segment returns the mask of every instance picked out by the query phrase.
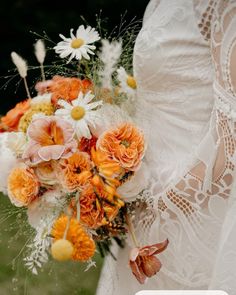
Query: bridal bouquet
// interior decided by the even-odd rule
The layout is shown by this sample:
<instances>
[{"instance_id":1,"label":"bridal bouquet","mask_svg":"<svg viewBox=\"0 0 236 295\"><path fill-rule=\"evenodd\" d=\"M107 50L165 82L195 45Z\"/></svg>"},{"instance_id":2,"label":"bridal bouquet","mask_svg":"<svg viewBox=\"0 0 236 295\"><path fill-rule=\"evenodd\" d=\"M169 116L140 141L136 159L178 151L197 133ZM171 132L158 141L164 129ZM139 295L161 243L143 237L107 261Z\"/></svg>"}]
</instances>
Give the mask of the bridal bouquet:
<instances>
[{"instance_id":1,"label":"bridal bouquet","mask_svg":"<svg viewBox=\"0 0 236 295\"><path fill-rule=\"evenodd\" d=\"M129 105L134 103L136 92L136 82L131 73L127 73L124 67L119 66L122 53L122 41L101 40L97 31L93 28L81 25L74 34L72 29L69 37L60 36L62 40L54 47L55 51L66 64L56 64L49 67L49 71L57 73L46 80L44 63L46 53L44 41L38 40L35 45L35 54L40 66L42 78L34 85L38 95L32 98L27 83L28 65L17 53L11 52L12 59L24 83L28 98L17 105L1 118L0 151L0 160L2 168L0 174L0 188L9 198L13 205L26 210L29 224L35 229L35 235L28 247L27 255L24 260L27 266L35 275L50 256L59 261L71 260L89 263L88 267L94 264L93 257L97 248L103 254L108 252L112 239L121 245L127 234L132 228L132 222L129 215L130 193L129 185L136 177L135 190L140 192L144 179L140 168L144 157L146 144L143 132L132 122ZM161 266L160 262L155 256L167 247L168 241L150 246L140 247L136 244L130 255L130 267L141 284L144 280L158 272ZM99 44L100 49L96 52L95 42ZM73 67L70 72L68 66ZM136 193L131 191L132 196Z\"/></svg>"}]
</instances>

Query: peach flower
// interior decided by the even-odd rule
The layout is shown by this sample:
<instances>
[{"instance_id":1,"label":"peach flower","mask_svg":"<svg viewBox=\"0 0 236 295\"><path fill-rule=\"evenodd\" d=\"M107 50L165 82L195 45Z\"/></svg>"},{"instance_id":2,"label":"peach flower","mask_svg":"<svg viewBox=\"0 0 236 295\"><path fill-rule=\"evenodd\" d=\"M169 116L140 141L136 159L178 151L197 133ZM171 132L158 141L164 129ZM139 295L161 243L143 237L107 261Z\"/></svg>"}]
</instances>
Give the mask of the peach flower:
<instances>
[{"instance_id":1,"label":"peach flower","mask_svg":"<svg viewBox=\"0 0 236 295\"><path fill-rule=\"evenodd\" d=\"M122 168L117 161L115 161L109 158L106 153L105 153L98 149L96 151L94 147L91 150L91 156L92 160L96 167L100 175L108 179L119 176L124 173L123 169Z\"/></svg>"},{"instance_id":2,"label":"peach flower","mask_svg":"<svg viewBox=\"0 0 236 295\"><path fill-rule=\"evenodd\" d=\"M52 116L48 117L43 117L37 118L32 121L28 128L27 133L29 138L29 142L23 155L23 159L28 160L32 164L37 164L44 161L57 160L61 158L67 158L75 151L77 147L77 143L74 137L74 131L71 125L66 121L57 117Z\"/></svg>"},{"instance_id":3,"label":"peach flower","mask_svg":"<svg viewBox=\"0 0 236 295\"><path fill-rule=\"evenodd\" d=\"M8 194L11 201L15 206L20 207L29 205L36 197L38 193L39 189L39 183L37 178L32 169L24 165L21 166L13 169L10 174L8 178Z\"/></svg>"},{"instance_id":4,"label":"peach flower","mask_svg":"<svg viewBox=\"0 0 236 295\"><path fill-rule=\"evenodd\" d=\"M37 92L38 90L40 94L42 94L46 92L51 92L52 94L52 103L56 104L59 99L63 99L69 101L71 101L77 98L81 90L84 93L92 88L92 82L86 79L82 80L74 77L70 78L71 77L54 76L52 80L37 83L36 88Z\"/></svg>"},{"instance_id":5,"label":"peach flower","mask_svg":"<svg viewBox=\"0 0 236 295\"><path fill-rule=\"evenodd\" d=\"M145 148L145 144L144 137L143 133L133 125L130 123L125 123L114 129L108 131L103 134L98 140L97 145L98 149L102 151L111 159L117 162L124 168L129 171L133 171L137 170L144 155Z\"/></svg>"},{"instance_id":6,"label":"peach flower","mask_svg":"<svg viewBox=\"0 0 236 295\"><path fill-rule=\"evenodd\" d=\"M34 170L42 186L44 185L46 186L50 185L54 185L59 182L58 181L56 174L56 166L54 162L52 161L48 161L46 162L42 162L37 165Z\"/></svg>"},{"instance_id":7,"label":"peach flower","mask_svg":"<svg viewBox=\"0 0 236 295\"><path fill-rule=\"evenodd\" d=\"M17 131L18 129L18 125L21 118L24 114L30 107L30 99L29 99L22 102L19 102L14 108L9 111L8 112L5 116L1 118L1 124L2 128L8 131Z\"/></svg>"},{"instance_id":8,"label":"peach flower","mask_svg":"<svg viewBox=\"0 0 236 295\"><path fill-rule=\"evenodd\" d=\"M62 185L67 191L72 192L77 190L88 184L88 183L92 176L91 170L92 168L92 164L89 157L87 153L82 152L78 152L73 154L73 155L66 159L60 160L59 164L58 165L58 176L61 180Z\"/></svg>"},{"instance_id":9,"label":"peach flower","mask_svg":"<svg viewBox=\"0 0 236 295\"><path fill-rule=\"evenodd\" d=\"M92 238L88 235L82 226L76 218L69 218L65 215L63 215L58 218L54 224L51 234L54 239L54 243L56 241L64 238L64 234L66 233L65 239L71 242L73 246L72 260L85 262L86 261L90 259L95 253L95 243Z\"/></svg>"}]
</instances>

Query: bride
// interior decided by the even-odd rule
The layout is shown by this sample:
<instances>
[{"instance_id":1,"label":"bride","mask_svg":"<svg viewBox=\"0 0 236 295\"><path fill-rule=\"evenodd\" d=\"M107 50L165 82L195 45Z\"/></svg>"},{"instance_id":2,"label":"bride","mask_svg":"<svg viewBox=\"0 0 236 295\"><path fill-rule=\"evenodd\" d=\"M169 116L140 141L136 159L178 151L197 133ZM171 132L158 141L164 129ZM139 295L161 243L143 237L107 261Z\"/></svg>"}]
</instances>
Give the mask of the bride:
<instances>
[{"instance_id":1,"label":"bride","mask_svg":"<svg viewBox=\"0 0 236 295\"><path fill-rule=\"evenodd\" d=\"M151 209L140 209L134 225L136 234L142 246L169 239L169 248L158 256L162 263L161 271L144 285L140 285L134 277L127 264L130 248L128 244L124 250L117 250L115 261L109 256L104 265L97 293L98 295L113 294L132 295L142 289L221 289L232 295L236 294L236 188L234 179L236 159L236 133L236 0L151 0L146 10L142 28L137 38L134 51L134 74L137 80L138 92L135 110L135 120L140 124L148 139L148 149L146 155L146 164L150 173L148 189Z\"/></svg>"}]
</instances>

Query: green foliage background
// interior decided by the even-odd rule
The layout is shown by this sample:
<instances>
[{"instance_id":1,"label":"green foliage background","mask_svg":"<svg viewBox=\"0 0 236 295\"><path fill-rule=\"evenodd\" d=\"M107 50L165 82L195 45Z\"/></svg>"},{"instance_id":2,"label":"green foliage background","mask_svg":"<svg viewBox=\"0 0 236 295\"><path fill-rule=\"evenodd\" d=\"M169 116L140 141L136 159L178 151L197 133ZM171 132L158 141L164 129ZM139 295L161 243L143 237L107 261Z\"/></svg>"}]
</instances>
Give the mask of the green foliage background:
<instances>
[{"instance_id":1,"label":"green foliage background","mask_svg":"<svg viewBox=\"0 0 236 295\"><path fill-rule=\"evenodd\" d=\"M64 295L68 294L75 295L94 295L99 277L100 271L102 263L102 259L97 255L95 259L97 263L97 267L84 272L86 264L70 262L60 263L61 262L50 261L37 276L33 275L25 268L22 260L25 254L25 245L30 235L30 229L27 227L26 216L17 209L12 206L6 196L0 194L0 256L0 295L7 295Z\"/></svg>"}]
</instances>

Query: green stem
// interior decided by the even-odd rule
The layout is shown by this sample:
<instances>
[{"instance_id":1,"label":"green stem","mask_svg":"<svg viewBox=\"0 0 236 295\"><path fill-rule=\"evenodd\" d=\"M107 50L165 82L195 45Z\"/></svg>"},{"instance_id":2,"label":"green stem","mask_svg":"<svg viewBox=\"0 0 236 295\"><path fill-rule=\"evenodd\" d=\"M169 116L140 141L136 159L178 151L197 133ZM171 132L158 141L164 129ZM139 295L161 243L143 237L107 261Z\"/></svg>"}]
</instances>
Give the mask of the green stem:
<instances>
[{"instance_id":1,"label":"green stem","mask_svg":"<svg viewBox=\"0 0 236 295\"><path fill-rule=\"evenodd\" d=\"M135 247L139 248L139 244L137 239L135 233L134 229L133 224L128 214L126 212L125 219L126 217L126 222L130 233L131 235L131 237Z\"/></svg>"}]
</instances>

